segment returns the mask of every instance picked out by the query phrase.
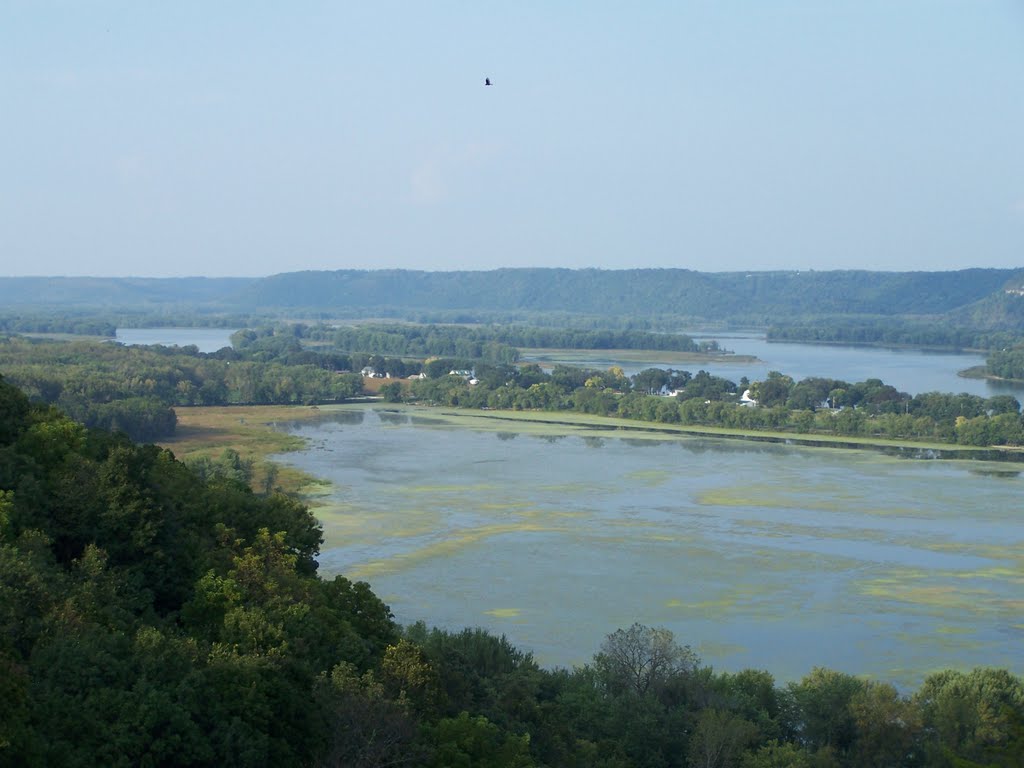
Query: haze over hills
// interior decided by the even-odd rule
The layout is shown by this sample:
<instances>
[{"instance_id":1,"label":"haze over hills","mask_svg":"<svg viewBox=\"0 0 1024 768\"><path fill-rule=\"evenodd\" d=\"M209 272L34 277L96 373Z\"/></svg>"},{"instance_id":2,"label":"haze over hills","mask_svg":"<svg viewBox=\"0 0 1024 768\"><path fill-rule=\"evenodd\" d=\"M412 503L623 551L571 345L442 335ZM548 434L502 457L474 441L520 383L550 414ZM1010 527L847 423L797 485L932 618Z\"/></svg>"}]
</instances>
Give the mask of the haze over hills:
<instances>
[{"instance_id":1,"label":"haze over hills","mask_svg":"<svg viewBox=\"0 0 1024 768\"><path fill-rule=\"evenodd\" d=\"M558 312L572 314L649 317L670 316L709 321L777 322L805 316L869 316L941 317L981 328L1024 328L1024 296L1012 291L1024 285L1024 270L983 269L937 272L810 271L739 272L702 272L672 269L637 269L627 270L515 268L484 271L343 270L290 272L262 278L158 278L0 277L0 305L16 311L32 307L88 309L171 308L189 307L198 310L258 313L262 311L380 316L419 311L485 313L516 312Z\"/></svg>"}]
</instances>

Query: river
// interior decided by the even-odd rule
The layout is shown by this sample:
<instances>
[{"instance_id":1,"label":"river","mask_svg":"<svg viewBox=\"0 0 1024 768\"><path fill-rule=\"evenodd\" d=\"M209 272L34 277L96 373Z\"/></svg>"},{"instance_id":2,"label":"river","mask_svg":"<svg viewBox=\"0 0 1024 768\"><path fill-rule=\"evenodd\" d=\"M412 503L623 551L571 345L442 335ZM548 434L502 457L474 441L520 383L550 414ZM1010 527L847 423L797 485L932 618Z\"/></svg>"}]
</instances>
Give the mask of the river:
<instances>
[{"instance_id":1,"label":"river","mask_svg":"<svg viewBox=\"0 0 1024 768\"><path fill-rule=\"evenodd\" d=\"M473 624L507 636L546 665L566 666L588 662L606 634L635 621L667 627L718 669L764 668L781 680L797 680L817 664L915 687L933 669L997 665L1024 672L1020 649L1024 640L1024 524L1019 513L1023 464L895 459L867 451L805 448L758 443L504 422L467 412L351 406L326 415L320 423L289 425L288 430L309 439L309 449L277 458L334 484L317 511L326 528L320 571L366 579L402 622L420 620L454 629Z\"/></svg>"},{"instance_id":2,"label":"river","mask_svg":"<svg viewBox=\"0 0 1024 768\"><path fill-rule=\"evenodd\" d=\"M131 345L197 346L200 352L207 353L215 352L224 347L231 347L230 336L238 329L226 328L188 327L167 327L163 328L118 328L116 332L116 341L122 344Z\"/></svg>"}]
</instances>

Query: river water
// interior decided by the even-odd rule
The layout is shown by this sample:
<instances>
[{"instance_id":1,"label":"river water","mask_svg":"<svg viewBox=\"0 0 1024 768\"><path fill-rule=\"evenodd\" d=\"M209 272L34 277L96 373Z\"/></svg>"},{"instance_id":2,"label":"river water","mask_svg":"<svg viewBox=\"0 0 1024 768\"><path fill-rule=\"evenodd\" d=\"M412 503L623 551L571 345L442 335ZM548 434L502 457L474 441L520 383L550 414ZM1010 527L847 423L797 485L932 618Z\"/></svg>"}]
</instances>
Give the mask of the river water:
<instances>
[{"instance_id":1,"label":"river water","mask_svg":"<svg viewBox=\"0 0 1024 768\"><path fill-rule=\"evenodd\" d=\"M781 680L794 680L818 664L915 687L933 669L997 665L1024 674L1024 526L1020 514L1021 464L896 459L867 451L827 449L567 427L541 427L464 412L352 406L324 415L323 421L285 427L310 440L309 449L277 458L333 483L318 514L326 525L320 572L366 579L403 623L420 619L445 627L482 626L507 636L546 665L566 666L588 662L606 634L636 621L667 627L718 669L764 668Z\"/></svg>"},{"instance_id":2,"label":"river water","mask_svg":"<svg viewBox=\"0 0 1024 768\"><path fill-rule=\"evenodd\" d=\"M238 329L195 327L167 327L165 328L119 328L116 332L116 342L127 345L146 345L183 346L196 345L201 353L214 353L224 347L231 347L230 336Z\"/></svg>"}]
</instances>

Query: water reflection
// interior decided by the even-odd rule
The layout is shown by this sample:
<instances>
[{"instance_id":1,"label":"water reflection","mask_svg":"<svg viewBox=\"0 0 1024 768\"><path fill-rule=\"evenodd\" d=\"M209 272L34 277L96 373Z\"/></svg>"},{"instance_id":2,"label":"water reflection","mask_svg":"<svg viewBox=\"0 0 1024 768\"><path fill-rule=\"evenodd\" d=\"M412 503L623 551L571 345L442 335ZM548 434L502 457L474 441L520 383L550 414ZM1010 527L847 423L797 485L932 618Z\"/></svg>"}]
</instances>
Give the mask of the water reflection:
<instances>
[{"instance_id":1,"label":"water reflection","mask_svg":"<svg viewBox=\"0 0 1024 768\"><path fill-rule=\"evenodd\" d=\"M664 447L661 442L649 439L635 438L621 438L620 442L624 445L634 448L657 447Z\"/></svg>"},{"instance_id":2,"label":"water reflection","mask_svg":"<svg viewBox=\"0 0 1024 768\"><path fill-rule=\"evenodd\" d=\"M403 412L393 410L377 409L374 412L381 423L392 426L410 424L413 419L407 414Z\"/></svg>"},{"instance_id":3,"label":"water reflection","mask_svg":"<svg viewBox=\"0 0 1024 768\"><path fill-rule=\"evenodd\" d=\"M340 424L353 425L359 425L364 424L365 414L361 409L349 412L338 412L332 420Z\"/></svg>"},{"instance_id":4,"label":"water reflection","mask_svg":"<svg viewBox=\"0 0 1024 768\"><path fill-rule=\"evenodd\" d=\"M970 468L969 473L981 476L1002 478L1011 479L1021 477L1021 472L1016 470L1007 470L984 468Z\"/></svg>"},{"instance_id":5,"label":"water reflection","mask_svg":"<svg viewBox=\"0 0 1024 768\"><path fill-rule=\"evenodd\" d=\"M549 444L555 444L565 439L568 436L564 435L545 434L543 435L534 435L535 438Z\"/></svg>"}]
</instances>

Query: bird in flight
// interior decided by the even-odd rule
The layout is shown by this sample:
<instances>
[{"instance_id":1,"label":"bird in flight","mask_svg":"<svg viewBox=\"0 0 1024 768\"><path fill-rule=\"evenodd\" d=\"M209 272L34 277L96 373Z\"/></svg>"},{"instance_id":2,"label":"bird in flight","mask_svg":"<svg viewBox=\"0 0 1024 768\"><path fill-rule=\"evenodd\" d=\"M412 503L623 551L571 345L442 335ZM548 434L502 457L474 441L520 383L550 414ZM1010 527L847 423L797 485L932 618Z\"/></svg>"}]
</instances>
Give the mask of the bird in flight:
<instances>
[{"instance_id":1,"label":"bird in flight","mask_svg":"<svg viewBox=\"0 0 1024 768\"><path fill-rule=\"evenodd\" d=\"M485 86L491 86L492 84L489 77L485 78Z\"/></svg>"}]
</instances>

